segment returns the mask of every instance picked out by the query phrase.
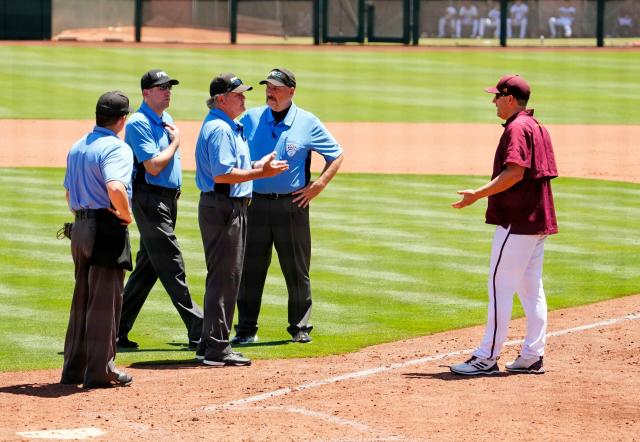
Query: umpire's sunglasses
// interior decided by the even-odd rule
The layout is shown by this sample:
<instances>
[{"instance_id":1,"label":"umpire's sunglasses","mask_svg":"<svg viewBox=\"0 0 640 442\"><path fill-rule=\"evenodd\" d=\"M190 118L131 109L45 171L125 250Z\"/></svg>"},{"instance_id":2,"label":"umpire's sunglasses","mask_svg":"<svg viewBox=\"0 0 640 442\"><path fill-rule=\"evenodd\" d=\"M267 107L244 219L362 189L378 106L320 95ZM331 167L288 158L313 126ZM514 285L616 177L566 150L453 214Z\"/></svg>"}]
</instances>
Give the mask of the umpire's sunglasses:
<instances>
[{"instance_id":1,"label":"umpire's sunglasses","mask_svg":"<svg viewBox=\"0 0 640 442\"><path fill-rule=\"evenodd\" d=\"M506 93L502 92L503 93L496 93L495 95L495 99L499 99L498 98L507 96L511 95L510 93Z\"/></svg>"},{"instance_id":2,"label":"umpire's sunglasses","mask_svg":"<svg viewBox=\"0 0 640 442\"><path fill-rule=\"evenodd\" d=\"M239 78L235 78L232 82L228 84L226 93L227 92L231 92L232 91L243 84L242 80Z\"/></svg>"}]
</instances>

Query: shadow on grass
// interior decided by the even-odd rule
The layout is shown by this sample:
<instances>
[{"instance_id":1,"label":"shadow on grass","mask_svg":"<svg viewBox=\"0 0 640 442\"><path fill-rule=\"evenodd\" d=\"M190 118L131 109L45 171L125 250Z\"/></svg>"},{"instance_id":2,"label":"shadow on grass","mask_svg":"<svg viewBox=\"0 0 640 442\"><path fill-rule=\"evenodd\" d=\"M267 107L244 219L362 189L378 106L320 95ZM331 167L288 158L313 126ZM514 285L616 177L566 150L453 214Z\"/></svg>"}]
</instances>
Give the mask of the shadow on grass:
<instances>
[{"instance_id":1,"label":"shadow on grass","mask_svg":"<svg viewBox=\"0 0 640 442\"><path fill-rule=\"evenodd\" d=\"M262 342L250 343L238 345L233 345L234 348L239 349L244 348L259 347L263 347L278 346L290 344L293 342L289 339L284 340L266 341Z\"/></svg>"},{"instance_id":2,"label":"shadow on grass","mask_svg":"<svg viewBox=\"0 0 640 442\"><path fill-rule=\"evenodd\" d=\"M86 393L88 390L76 385L72 385L56 383L34 383L32 384L22 384L0 387L0 393L19 395L33 396L43 398L57 398L64 397L79 393Z\"/></svg>"},{"instance_id":3,"label":"shadow on grass","mask_svg":"<svg viewBox=\"0 0 640 442\"><path fill-rule=\"evenodd\" d=\"M195 360L195 357L187 359L168 359L160 360L140 361L131 363L129 366L133 368L150 369L162 370L181 369L190 369L203 366L202 362Z\"/></svg>"}]
</instances>

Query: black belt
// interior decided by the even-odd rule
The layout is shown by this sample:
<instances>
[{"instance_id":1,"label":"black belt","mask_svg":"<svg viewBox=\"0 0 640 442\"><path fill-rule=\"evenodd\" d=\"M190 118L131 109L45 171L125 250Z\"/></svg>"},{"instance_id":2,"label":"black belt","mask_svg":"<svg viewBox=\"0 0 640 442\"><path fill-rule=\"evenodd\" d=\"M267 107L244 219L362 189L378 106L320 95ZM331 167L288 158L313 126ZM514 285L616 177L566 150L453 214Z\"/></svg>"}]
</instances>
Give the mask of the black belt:
<instances>
[{"instance_id":1,"label":"black belt","mask_svg":"<svg viewBox=\"0 0 640 442\"><path fill-rule=\"evenodd\" d=\"M93 218L96 218L99 210L106 210L104 209L83 209L79 210L75 210L75 219L78 220Z\"/></svg>"},{"instance_id":2,"label":"black belt","mask_svg":"<svg viewBox=\"0 0 640 442\"><path fill-rule=\"evenodd\" d=\"M181 193L181 188L175 188L175 189L158 186L145 183L137 183L134 188L134 194L138 191L140 191L154 194L169 198L177 199Z\"/></svg>"},{"instance_id":3,"label":"black belt","mask_svg":"<svg viewBox=\"0 0 640 442\"><path fill-rule=\"evenodd\" d=\"M254 192L252 196L257 197L276 200L277 199L291 197L295 196L291 193L282 194L276 193L260 193Z\"/></svg>"},{"instance_id":4,"label":"black belt","mask_svg":"<svg viewBox=\"0 0 640 442\"><path fill-rule=\"evenodd\" d=\"M222 197L230 199L233 201L236 201L246 205L250 205L251 203L252 198L250 197L233 197L214 191L210 191L208 192L202 192L203 197L204 196L209 196Z\"/></svg>"}]
</instances>

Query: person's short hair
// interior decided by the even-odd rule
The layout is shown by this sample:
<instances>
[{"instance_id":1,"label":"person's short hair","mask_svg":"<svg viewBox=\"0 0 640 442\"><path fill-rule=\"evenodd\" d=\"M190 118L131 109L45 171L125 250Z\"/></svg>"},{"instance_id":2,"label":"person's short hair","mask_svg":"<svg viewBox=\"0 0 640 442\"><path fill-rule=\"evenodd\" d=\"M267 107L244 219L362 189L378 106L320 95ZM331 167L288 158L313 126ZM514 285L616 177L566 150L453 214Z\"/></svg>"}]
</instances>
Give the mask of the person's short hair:
<instances>
[{"instance_id":1,"label":"person's short hair","mask_svg":"<svg viewBox=\"0 0 640 442\"><path fill-rule=\"evenodd\" d=\"M115 124L119 121L122 116L111 116L99 114L96 114L96 125L102 127L107 127L111 126Z\"/></svg>"}]
</instances>

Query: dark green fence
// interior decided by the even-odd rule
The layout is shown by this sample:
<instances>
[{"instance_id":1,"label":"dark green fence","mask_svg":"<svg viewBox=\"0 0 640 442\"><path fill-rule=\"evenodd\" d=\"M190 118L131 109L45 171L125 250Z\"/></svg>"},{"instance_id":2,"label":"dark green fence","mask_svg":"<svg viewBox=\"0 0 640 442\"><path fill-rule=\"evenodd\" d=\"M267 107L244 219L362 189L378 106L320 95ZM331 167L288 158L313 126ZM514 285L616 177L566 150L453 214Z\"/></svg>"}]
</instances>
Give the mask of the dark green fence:
<instances>
[{"instance_id":1,"label":"dark green fence","mask_svg":"<svg viewBox=\"0 0 640 442\"><path fill-rule=\"evenodd\" d=\"M51 38L52 9L51 4L51 0L0 0L0 39L5 40L47 40Z\"/></svg>"}]
</instances>

